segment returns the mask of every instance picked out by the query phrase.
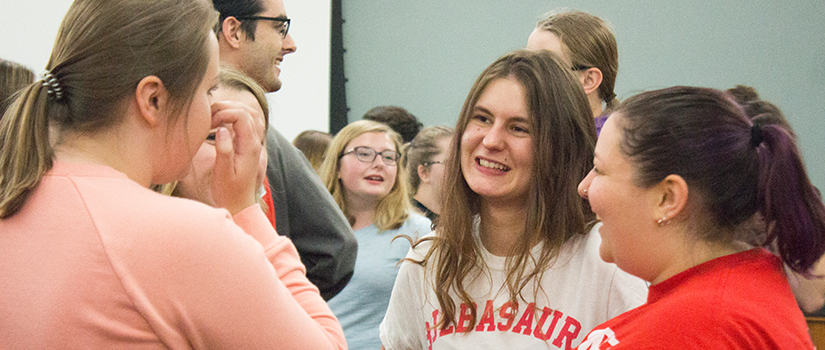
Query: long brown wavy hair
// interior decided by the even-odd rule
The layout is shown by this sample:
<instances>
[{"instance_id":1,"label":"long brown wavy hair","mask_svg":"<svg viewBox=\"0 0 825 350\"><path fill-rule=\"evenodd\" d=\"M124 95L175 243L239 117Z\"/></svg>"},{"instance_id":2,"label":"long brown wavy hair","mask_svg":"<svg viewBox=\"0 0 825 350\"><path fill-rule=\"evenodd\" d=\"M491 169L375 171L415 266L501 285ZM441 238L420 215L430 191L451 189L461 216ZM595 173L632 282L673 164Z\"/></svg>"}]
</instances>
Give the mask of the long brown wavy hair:
<instances>
[{"instance_id":1,"label":"long brown wavy hair","mask_svg":"<svg viewBox=\"0 0 825 350\"><path fill-rule=\"evenodd\" d=\"M480 211L481 197L470 189L463 175L460 158L462 136L472 116L475 105L487 86L495 80L509 78L518 81L525 89L527 107L530 112L534 160L529 195L524 199L528 209L524 216L526 230L508 255L506 287L514 303L528 284L541 279L544 271L552 265L563 244L576 234L586 234L596 221L587 201L577 195L577 185L591 168L596 137L595 126L586 96L579 82L558 56L548 51L529 51L523 50L506 54L489 66L475 81L462 108L447 160L442 209L436 234L426 239L432 241L432 247L420 263L436 262L431 271L435 274L435 293L445 316L439 323L439 328L444 329L455 323L456 304L451 293L455 293L461 301L470 307L472 315L469 331L475 324L477 310L465 288L471 277L485 266L480 257L481 247L477 246L473 237L473 221ZM537 258L530 253L536 242L542 243L542 250Z\"/></svg>"}]
</instances>

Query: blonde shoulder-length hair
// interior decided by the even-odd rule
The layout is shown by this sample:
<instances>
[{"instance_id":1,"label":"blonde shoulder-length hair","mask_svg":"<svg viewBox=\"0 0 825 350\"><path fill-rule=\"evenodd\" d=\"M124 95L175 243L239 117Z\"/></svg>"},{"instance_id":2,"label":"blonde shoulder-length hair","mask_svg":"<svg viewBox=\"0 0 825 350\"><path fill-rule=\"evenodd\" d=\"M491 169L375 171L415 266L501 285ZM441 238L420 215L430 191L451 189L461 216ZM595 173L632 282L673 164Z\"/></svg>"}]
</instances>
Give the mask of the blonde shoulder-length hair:
<instances>
[{"instance_id":1,"label":"blonde shoulder-length hair","mask_svg":"<svg viewBox=\"0 0 825 350\"><path fill-rule=\"evenodd\" d=\"M389 135L397 152L401 150L401 137L387 125L367 120L361 120L349 124L340 131L333 139L325 155L320 168L320 174L322 181L352 225L354 220L348 210L345 199L346 191L338 176L341 156L348 144L354 139L364 134L377 132ZM399 228L405 222L409 215L411 207L409 200L409 182L406 172L400 169L396 173L395 182L389 193L378 202L373 224L381 231ZM400 159L397 168L402 163Z\"/></svg>"},{"instance_id":2,"label":"blonde shoulder-length hair","mask_svg":"<svg viewBox=\"0 0 825 350\"><path fill-rule=\"evenodd\" d=\"M265 124L264 130L268 130L269 126L269 108L265 93L263 89L255 80L241 72L229 66L221 65L219 76L219 87L242 92L246 91L252 94L260 106L263 113ZM153 185L151 188L157 192L167 195L178 197L184 197L181 193L178 185L179 181L174 181L169 183L161 185ZM264 211L268 211L267 204L259 197L258 202ZM261 152L266 152L265 147Z\"/></svg>"}]
</instances>

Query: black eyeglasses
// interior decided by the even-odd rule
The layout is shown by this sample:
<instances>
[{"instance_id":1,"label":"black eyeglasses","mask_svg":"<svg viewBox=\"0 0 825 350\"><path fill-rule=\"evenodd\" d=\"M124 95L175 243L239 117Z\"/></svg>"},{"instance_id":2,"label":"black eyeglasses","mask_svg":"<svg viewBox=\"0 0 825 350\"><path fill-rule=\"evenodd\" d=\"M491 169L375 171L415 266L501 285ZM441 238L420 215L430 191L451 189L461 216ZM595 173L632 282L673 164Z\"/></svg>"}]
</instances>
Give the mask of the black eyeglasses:
<instances>
[{"instance_id":1,"label":"black eyeglasses","mask_svg":"<svg viewBox=\"0 0 825 350\"><path fill-rule=\"evenodd\" d=\"M288 33L290 25L291 19L284 17L277 17L255 16L239 16L241 17L234 17L239 20L265 20L278 22L282 23L281 30L280 28L279 32L285 40Z\"/></svg>"},{"instance_id":2,"label":"black eyeglasses","mask_svg":"<svg viewBox=\"0 0 825 350\"><path fill-rule=\"evenodd\" d=\"M366 163L372 163L378 155L381 155L381 159L384 164L388 166L392 166L396 165L400 155L398 152L391 150L386 150L379 152L367 146L359 146L343 152L339 158L349 154L354 153L357 160Z\"/></svg>"},{"instance_id":3,"label":"black eyeglasses","mask_svg":"<svg viewBox=\"0 0 825 350\"><path fill-rule=\"evenodd\" d=\"M440 161L428 161L430 162L426 162L422 163L423 166L428 167L434 164L442 164L442 162Z\"/></svg>"},{"instance_id":4,"label":"black eyeglasses","mask_svg":"<svg viewBox=\"0 0 825 350\"><path fill-rule=\"evenodd\" d=\"M571 70L576 71L581 71L586 70L592 68L593 68L593 66L577 65L576 65L572 67Z\"/></svg>"}]
</instances>

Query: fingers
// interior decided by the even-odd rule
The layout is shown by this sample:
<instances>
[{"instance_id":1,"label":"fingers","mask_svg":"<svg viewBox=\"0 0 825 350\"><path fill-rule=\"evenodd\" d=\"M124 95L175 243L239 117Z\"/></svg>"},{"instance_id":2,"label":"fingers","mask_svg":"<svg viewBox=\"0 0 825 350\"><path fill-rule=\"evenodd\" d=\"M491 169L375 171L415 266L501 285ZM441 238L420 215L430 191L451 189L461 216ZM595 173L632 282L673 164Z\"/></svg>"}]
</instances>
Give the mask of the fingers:
<instances>
[{"instance_id":1,"label":"fingers","mask_svg":"<svg viewBox=\"0 0 825 350\"><path fill-rule=\"evenodd\" d=\"M217 205L227 209L233 214L251 205L256 203L255 193L257 189L257 171L262 143L262 128L256 120L260 119L260 115L253 117L255 111L241 103L228 101L220 101L212 104L212 126L218 128L215 135L215 146L216 154L212 185L213 199Z\"/></svg>"},{"instance_id":2,"label":"fingers","mask_svg":"<svg viewBox=\"0 0 825 350\"><path fill-rule=\"evenodd\" d=\"M245 104L231 101L220 101L212 104L212 128L224 125L228 127L232 135L234 140L249 140L258 144L262 144L265 134L264 116L258 111ZM236 143L236 146L246 147L245 145ZM245 147L241 152L248 151Z\"/></svg>"},{"instance_id":3,"label":"fingers","mask_svg":"<svg viewBox=\"0 0 825 350\"><path fill-rule=\"evenodd\" d=\"M222 174L218 174L221 178L225 178L234 176L234 160L233 141L229 131L226 127L222 126L216 131L215 140L215 145L216 153L215 166L213 170L214 173L223 172Z\"/></svg>"}]
</instances>

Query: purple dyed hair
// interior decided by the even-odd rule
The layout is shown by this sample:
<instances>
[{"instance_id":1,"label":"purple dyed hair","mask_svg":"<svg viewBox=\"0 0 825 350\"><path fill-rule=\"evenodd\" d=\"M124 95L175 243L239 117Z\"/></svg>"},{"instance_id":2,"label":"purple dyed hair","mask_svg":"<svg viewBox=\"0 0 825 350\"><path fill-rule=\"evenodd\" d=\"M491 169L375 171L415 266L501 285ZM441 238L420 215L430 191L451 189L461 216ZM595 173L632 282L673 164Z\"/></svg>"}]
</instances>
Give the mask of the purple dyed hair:
<instances>
[{"instance_id":1,"label":"purple dyed hair","mask_svg":"<svg viewBox=\"0 0 825 350\"><path fill-rule=\"evenodd\" d=\"M621 151L637 165L635 183L642 187L651 187L672 173L681 176L697 196L691 199L707 211L706 225L710 225L701 238L708 240L727 241L734 239L730 232L759 212L762 216L768 232L763 246L776 241L779 255L795 271L804 273L825 253L825 211L820 194L811 184L792 134L780 125L759 125L763 141L753 146L752 141L752 123L743 110L728 94L714 89L679 86L642 93L626 100L616 111L622 115L623 138Z\"/></svg>"}]
</instances>

